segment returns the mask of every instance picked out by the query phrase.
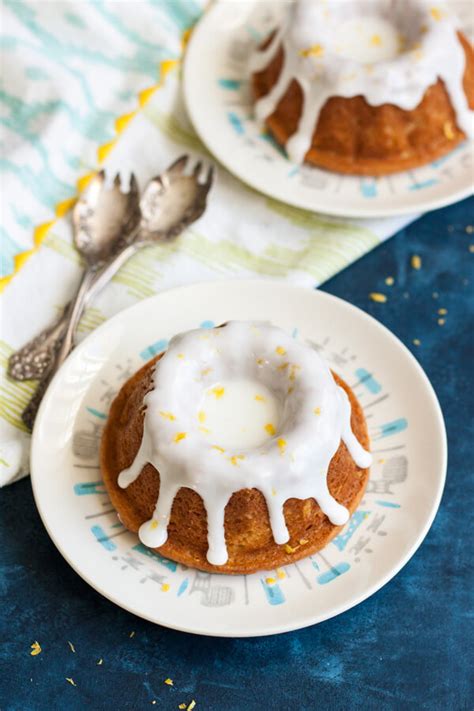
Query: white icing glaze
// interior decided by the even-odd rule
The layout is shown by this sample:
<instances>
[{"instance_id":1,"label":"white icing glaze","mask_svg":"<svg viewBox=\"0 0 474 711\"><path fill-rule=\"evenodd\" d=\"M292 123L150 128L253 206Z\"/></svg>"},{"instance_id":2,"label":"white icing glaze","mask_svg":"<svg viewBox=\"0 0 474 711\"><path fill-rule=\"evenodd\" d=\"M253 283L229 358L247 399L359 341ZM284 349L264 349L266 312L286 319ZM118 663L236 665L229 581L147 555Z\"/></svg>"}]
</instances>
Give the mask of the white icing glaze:
<instances>
[{"instance_id":1,"label":"white icing glaze","mask_svg":"<svg viewBox=\"0 0 474 711\"><path fill-rule=\"evenodd\" d=\"M272 114L292 81L297 80L303 92L303 109L297 130L288 140L286 149L291 161L302 163L310 145L322 106L333 96L348 98L361 95L372 105L393 104L405 110L412 110L420 103L427 89L441 77L444 82L460 128L470 138L474 136L474 112L470 110L463 88L465 61L464 51L457 36L458 20L445 6L423 0L352 0L348 3L337 0L297 0L288 9L281 25L267 48L254 54L250 62L251 73L263 70L282 46L284 53L283 65L277 82L270 92L256 102L255 115L262 122ZM396 49L394 42L395 33L399 43Z\"/></svg>"},{"instance_id":2,"label":"white icing glaze","mask_svg":"<svg viewBox=\"0 0 474 711\"><path fill-rule=\"evenodd\" d=\"M286 500L293 497L303 499L313 497L334 525L342 525L348 520L349 512L330 495L327 485L328 467L342 440L360 468L370 467L371 456L357 441L350 427L351 407L345 391L336 385L328 367L313 349L296 341L279 329L267 324L234 321L219 329L199 329L175 336L170 342L168 350L155 367L152 389L143 400L146 406L142 442L132 465L120 473L118 483L123 489L135 481L147 463L152 463L160 473L160 493L152 519L140 527L139 536L143 544L155 548L167 541L167 528L174 498L181 487L190 487L202 497L207 514L208 534L208 559L211 564L222 565L228 560L224 531L224 509L233 493L246 488L257 488L265 496L275 543L283 544L290 540L282 508ZM242 440L242 422L256 429ZM224 426L218 419L229 419ZM257 413L260 405L264 415Z\"/></svg>"},{"instance_id":3,"label":"white icing glaze","mask_svg":"<svg viewBox=\"0 0 474 711\"><path fill-rule=\"evenodd\" d=\"M201 401L198 417L202 425L202 433L212 436L213 442L226 449L240 450L252 448L259 446L268 440L269 433L277 431L281 417L280 404L269 388L254 380L238 378L221 381L214 386L205 391ZM221 391L226 394L219 397L215 395Z\"/></svg>"}]
</instances>

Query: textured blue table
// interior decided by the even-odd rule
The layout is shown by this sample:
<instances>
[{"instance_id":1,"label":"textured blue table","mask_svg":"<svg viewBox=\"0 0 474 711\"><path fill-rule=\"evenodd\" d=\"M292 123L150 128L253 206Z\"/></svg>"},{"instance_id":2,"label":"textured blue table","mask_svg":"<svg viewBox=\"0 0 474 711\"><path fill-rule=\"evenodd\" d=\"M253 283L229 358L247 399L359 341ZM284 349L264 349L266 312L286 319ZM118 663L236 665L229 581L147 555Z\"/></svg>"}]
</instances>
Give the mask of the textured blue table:
<instances>
[{"instance_id":1,"label":"textured blue table","mask_svg":"<svg viewBox=\"0 0 474 711\"><path fill-rule=\"evenodd\" d=\"M323 289L351 301L383 322L413 350L435 387L446 419L450 449L448 479L439 514L421 549L393 581L363 604L319 626L280 636L245 640L210 639L169 631L133 617L99 596L68 567L47 536L35 508L28 479L0 491L0 711L111 710L172 709L196 699L196 710L221 709L228 711L321 709L347 711L351 709L438 709L459 711L474 708L472 594L474 588L472 544L473 467L471 458L474 297L473 253L474 233L465 228L474 223L474 198L424 217L326 284ZM390 294L386 304L372 303L367 296L373 290ZM418 253L424 262L419 272L410 267L410 256ZM43 653L30 657L30 644L40 640ZM445 325L438 325L438 308L448 309ZM393 276L396 284L389 288L383 283L386 276ZM174 679L174 688L162 684L166 677ZM72 653L67 640L74 642L76 653ZM75 680L75 687L66 681L66 676Z\"/></svg>"}]
</instances>

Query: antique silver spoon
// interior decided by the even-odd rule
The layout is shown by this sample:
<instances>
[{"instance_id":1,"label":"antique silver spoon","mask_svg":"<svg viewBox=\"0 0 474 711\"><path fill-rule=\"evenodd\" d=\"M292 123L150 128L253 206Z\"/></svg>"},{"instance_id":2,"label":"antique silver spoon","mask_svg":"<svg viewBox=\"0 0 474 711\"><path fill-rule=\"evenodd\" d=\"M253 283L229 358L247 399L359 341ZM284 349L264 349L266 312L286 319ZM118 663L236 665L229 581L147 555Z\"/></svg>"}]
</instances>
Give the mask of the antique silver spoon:
<instances>
[{"instance_id":1,"label":"antique silver spoon","mask_svg":"<svg viewBox=\"0 0 474 711\"><path fill-rule=\"evenodd\" d=\"M63 310L58 320L51 326L47 328L10 357L8 367L8 375L17 380L40 379L49 368L60 347L69 352L75 326L88 298L91 287L106 262L115 256L133 236L140 223L139 192L135 176L131 176L129 193L122 192L118 174L110 188L106 185L104 170L95 175L88 187L77 203L73 211L74 243L87 264L75 297Z\"/></svg>"},{"instance_id":2,"label":"antique silver spoon","mask_svg":"<svg viewBox=\"0 0 474 711\"><path fill-rule=\"evenodd\" d=\"M141 226L151 241L162 239L162 233L166 226L164 222L166 215L172 221L172 210L178 211L175 229L179 231L199 217L200 201L204 201L203 210L209 186L195 182L201 168L200 162L195 167L192 176L183 175L189 157L182 156L166 170L162 177L152 179L147 186L141 201L142 215ZM15 380L41 379L48 370L66 332L72 303L68 304L54 324L43 331L10 357L8 365L8 375ZM105 274L106 266L97 271L85 296L83 308L129 257L134 251L123 253L122 259L111 265L111 271ZM160 217L156 232L153 225L154 211L160 208L160 191L157 187L161 179L168 190L164 214ZM97 205L96 190L84 194L80 208L80 214L86 213L93 216ZM191 211L189 215L184 215L185 223L179 228L180 211L185 212L186 204ZM78 309L75 320L70 325L69 330L73 335L80 313ZM179 192L184 193L185 204L181 206L179 202ZM132 235L127 237L127 243L132 241L138 230ZM101 196L107 198L106 192L101 192ZM110 223L105 223L107 229L110 230ZM79 223L79 206L78 217L74 224ZM143 235L137 242L143 243Z\"/></svg>"},{"instance_id":3,"label":"antique silver spoon","mask_svg":"<svg viewBox=\"0 0 474 711\"><path fill-rule=\"evenodd\" d=\"M140 202L142 216L138 227L135 231L133 241L128 240L121 249L102 269L91 286L94 295L107 284L120 267L134 254L142 248L153 243L177 237L184 229L201 216L205 209L207 195L213 182L213 167L203 171L201 162L197 163L190 175L184 174L189 156L183 156L162 174L149 182ZM31 429L41 400L54 374L69 353L75 328L80 317L80 312L76 311L70 321L71 339L64 342L56 352L53 362L44 375L30 402L22 415L23 422Z\"/></svg>"}]
</instances>

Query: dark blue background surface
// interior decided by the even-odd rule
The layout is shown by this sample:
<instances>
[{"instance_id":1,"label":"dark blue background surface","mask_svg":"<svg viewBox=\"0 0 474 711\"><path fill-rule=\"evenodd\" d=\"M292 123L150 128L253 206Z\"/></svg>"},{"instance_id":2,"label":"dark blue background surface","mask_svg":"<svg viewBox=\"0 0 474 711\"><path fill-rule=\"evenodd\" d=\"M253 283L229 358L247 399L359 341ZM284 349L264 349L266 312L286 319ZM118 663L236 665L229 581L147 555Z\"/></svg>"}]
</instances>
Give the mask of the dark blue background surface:
<instances>
[{"instance_id":1,"label":"dark blue background surface","mask_svg":"<svg viewBox=\"0 0 474 711\"><path fill-rule=\"evenodd\" d=\"M133 617L99 596L70 569L50 541L36 511L28 479L0 491L0 710L5 711L52 711L58 709L178 709L178 704L196 699L196 711L211 709L233 711L260 709L288 710L313 709L345 711L351 709L470 709L474 708L472 596L472 506L473 502L472 407L474 280L474 254L468 251L474 237L465 227L474 224L474 198L425 216L326 284L324 290L344 298L370 313L391 329L415 353L435 387L446 419L449 443L449 469L446 489L437 518L421 549L393 581L363 604L328 622L297 632L266 638L243 640L211 639L170 631ZM374 290L390 295L386 304L371 303L367 295ZM418 272L409 266L412 254L420 254L424 263ZM41 655L30 657L30 644L37 639L43 648ZM448 309L445 326L438 325L437 308ZM384 278L393 275L396 285L387 288ZM162 683L169 676L175 681L173 689ZM75 679L76 688L65 682L66 676ZM74 642L76 653L72 653L66 640ZM421 346L413 346L412 339L420 339Z\"/></svg>"}]
</instances>

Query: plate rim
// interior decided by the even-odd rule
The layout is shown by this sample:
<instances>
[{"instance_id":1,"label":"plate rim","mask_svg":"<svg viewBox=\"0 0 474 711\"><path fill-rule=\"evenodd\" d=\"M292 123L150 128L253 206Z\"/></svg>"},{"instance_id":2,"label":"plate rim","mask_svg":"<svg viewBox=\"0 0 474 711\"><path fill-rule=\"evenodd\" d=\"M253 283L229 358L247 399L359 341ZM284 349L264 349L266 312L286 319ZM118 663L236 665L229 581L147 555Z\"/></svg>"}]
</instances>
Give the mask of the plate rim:
<instances>
[{"instance_id":1,"label":"plate rim","mask_svg":"<svg viewBox=\"0 0 474 711\"><path fill-rule=\"evenodd\" d=\"M113 594L100 589L90 576L83 572L62 546L60 537L49 526L47 512L43 510L40 477L35 474L40 426L49 401L53 398L54 387L48 388L40 406L32 435L30 461L31 481L34 499L42 522L50 538L61 555L77 574L99 594L128 612L148 621L177 631L213 637L234 638L263 637L294 631L318 624L346 612L375 594L400 572L420 547L429 531L439 509L446 482L448 453L446 428L440 404L430 380L413 354L403 342L383 324L360 308L342 298L317 289L310 289L285 282L271 280L234 278L223 280L204 281L165 290L140 301L117 313L102 324L81 341L55 375L51 384L57 384L65 372L65 368L81 358L81 354L91 339L97 338L97 333L112 327L130 313L141 310L143 303L158 300L163 295L192 292L197 288L238 289L255 286L261 288L304 292L330 301L336 301L359 317L375 324L383 334L404 351L431 400L435 417L440 433L440 482L428 515L418 534L404 555L388 573L360 594L350 600L350 604L342 603L330 612L310 615L304 622L293 624L289 622L273 625L271 629L254 627L243 631L212 631L198 626L192 629L178 622L158 620L126 603Z\"/></svg>"},{"instance_id":2,"label":"plate rim","mask_svg":"<svg viewBox=\"0 0 474 711\"><path fill-rule=\"evenodd\" d=\"M339 208L335 206L328 207L324 205L312 206L303 201L285 199L276 195L262 183L254 180L252 171L246 172L236 168L230 160L221 151L215 152L213 143L208 141L208 134L203 128L204 123L198 118L191 100L189 88L192 83L190 76L193 70L192 61L193 54L201 35L207 30L206 24L211 20L213 15L230 5L227 0L219 0L206 10L194 28L184 53L183 64L183 96L187 112L193 127L204 146L209 150L216 161L243 183L261 194L297 208L323 214L354 219L379 219L426 212L442 208L460 201L474 194L474 184L470 184L446 195L431 199L421 200L415 205L387 207L378 209L370 208ZM347 176L330 171L326 171L332 174Z\"/></svg>"}]
</instances>

